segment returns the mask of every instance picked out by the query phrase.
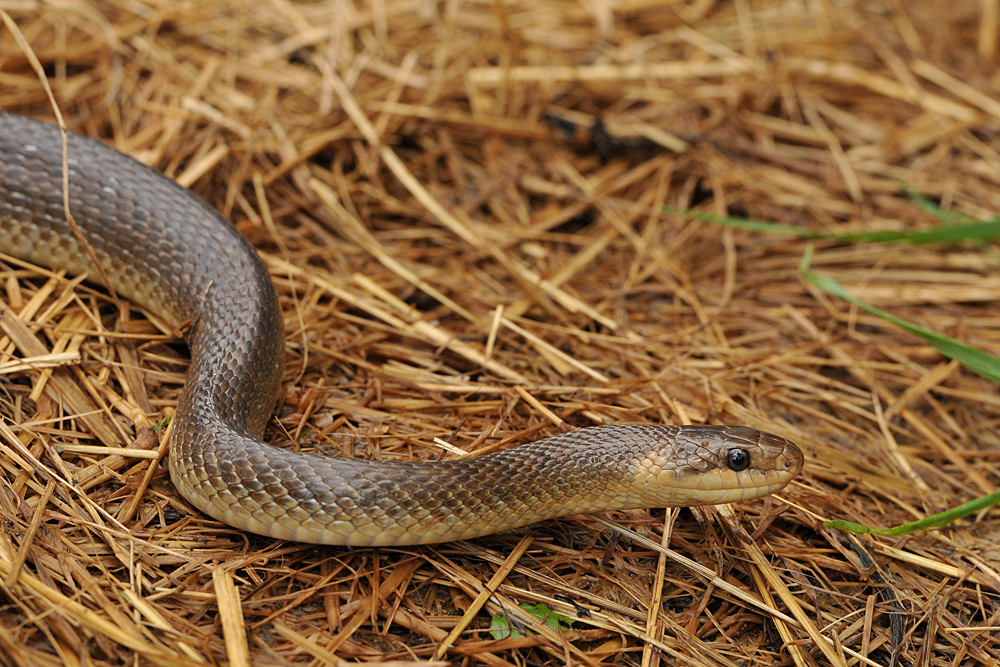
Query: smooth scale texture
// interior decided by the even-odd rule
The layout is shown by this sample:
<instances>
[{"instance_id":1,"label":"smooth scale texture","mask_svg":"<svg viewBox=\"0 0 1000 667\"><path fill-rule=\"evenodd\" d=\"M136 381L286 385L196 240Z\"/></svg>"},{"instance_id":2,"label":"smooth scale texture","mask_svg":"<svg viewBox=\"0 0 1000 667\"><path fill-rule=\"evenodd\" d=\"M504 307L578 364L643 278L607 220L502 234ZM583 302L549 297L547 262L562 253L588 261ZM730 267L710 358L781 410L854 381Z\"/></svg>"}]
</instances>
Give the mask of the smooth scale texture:
<instances>
[{"instance_id":1,"label":"smooth scale texture","mask_svg":"<svg viewBox=\"0 0 1000 667\"><path fill-rule=\"evenodd\" d=\"M481 536L564 515L613 509L715 504L762 496L784 487L802 468L803 456L788 440L743 427L625 425L585 428L491 455L446 462L375 462L318 456L278 449L259 440L276 402L283 366L283 323L274 287L259 256L232 225L190 191L99 142L69 134L70 209L115 292L187 329L193 363L174 418L170 454L170 478L183 496L202 511L233 526L260 534L305 542L350 545L397 545L432 543ZM90 257L66 223L62 199L62 143L56 127L0 111L0 250L28 261L101 279ZM752 463L738 473L727 468L726 456L735 446L746 450Z\"/></svg>"}]
</instances>

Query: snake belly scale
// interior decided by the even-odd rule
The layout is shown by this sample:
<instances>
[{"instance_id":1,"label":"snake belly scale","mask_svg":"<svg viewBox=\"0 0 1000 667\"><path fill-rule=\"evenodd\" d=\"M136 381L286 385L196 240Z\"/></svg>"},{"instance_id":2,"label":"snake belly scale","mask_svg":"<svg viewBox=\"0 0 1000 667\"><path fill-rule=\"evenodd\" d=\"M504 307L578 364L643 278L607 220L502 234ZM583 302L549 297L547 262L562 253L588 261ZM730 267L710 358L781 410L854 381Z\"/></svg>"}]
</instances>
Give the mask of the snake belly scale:
<instances>
[{"instance_id":1,"label":"snake belly scale","mask_svg":"<svg viewBox=\"0 0 1000 667\"><path fill-rule=\"evenodd\" d=\"M802 469L803 457L797 446L780 437L743 427L624 425L584 428L501 452L460 460L432 462L375 462L281 450L260 440L275 405L283 370L284 324L274 286L259 256L231 224L191 192L153 170L96 141L70 133L68 144L69 207L114 291L179 326L189 323L187 340L192 355L189 374L174 417L169 456L170 478L182 496L202 511L234 527L267 536L312 543L348 545L407 545L473 538L560 516L615 509L700 505L737 501L762 496L784 487ZM99 276L88 253L65 222L62 195L62 145L59 130L48 124L0 111L0 251L43 266Z\"/></svg>"}]
</instances>

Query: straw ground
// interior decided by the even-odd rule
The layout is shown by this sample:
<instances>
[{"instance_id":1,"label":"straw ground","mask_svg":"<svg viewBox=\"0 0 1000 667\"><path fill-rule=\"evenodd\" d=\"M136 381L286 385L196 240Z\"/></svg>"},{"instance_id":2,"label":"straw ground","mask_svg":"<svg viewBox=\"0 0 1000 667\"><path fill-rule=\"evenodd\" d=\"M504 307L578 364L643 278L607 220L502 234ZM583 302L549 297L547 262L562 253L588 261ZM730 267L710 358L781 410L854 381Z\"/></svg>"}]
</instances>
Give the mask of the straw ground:
<instances>
[{"instance_id":1,"label":"straw ground","mask_svg":"<svg viewBox=\"0 0 1000 667\"><path fill-rule=\"evenodd\" d=\"M811 245L813 271L836 279L853 295L900 317L986 350L1000 351L1000 262L993 244L850 243L740 230L676 212L680 209L799 225L817 233L929 229L946 225L904 195L904 186L969 219L990 220L1000 209L1000 106L996 1L627 1L283 2L112 0L97 3L0 0L0 108L51 119L41 70L70 129L100 138L188 185L231 219L263 254L281 294L287 332L285 394L267 434L275 445L374 459L436 459L481 454L580 426L609 422L742 423L787 436L806 448L809 463L799 480L776 497L718 510L642 511L560 520L477 541L411 549L320 548L256 538L207 519L178 498L161 463L188 357L156 316L120 308L87 281L4 263L0 408L0 663L16 665L339 665L347 663L533 665L996 665L1000 659L1000 586L997 514L987 512L939 530L898 537L849 535L821 525L838 517L881 527L911 521L994 490L1000 477L1000 401L995 384L942 356L935 347L804 282L798 264Z\"/></svg>"}]
</instances>

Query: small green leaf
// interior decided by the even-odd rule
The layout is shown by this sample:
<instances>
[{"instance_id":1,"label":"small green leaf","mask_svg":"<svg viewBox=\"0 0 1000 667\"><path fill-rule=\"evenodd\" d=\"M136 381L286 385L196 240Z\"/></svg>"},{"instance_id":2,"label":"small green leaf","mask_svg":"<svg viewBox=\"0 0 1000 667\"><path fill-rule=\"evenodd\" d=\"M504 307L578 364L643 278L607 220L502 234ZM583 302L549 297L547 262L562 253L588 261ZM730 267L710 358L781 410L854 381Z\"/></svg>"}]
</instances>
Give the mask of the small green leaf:
<instances>
[{"instance_id":1,"label":"small green leaf","mask_svg":"<svg viewBox=\"0 0 1000 667\"><path fill-rule=\"evenodd\" d=\"M170 424L171 418L168 417L159 422L150 426L151 429L156 432L160 431L164 429Z\"/></svg>"},{"instance_id":2,"label":"small green leaf","mask_svg":"<svg viewBox=\"0 0 1000 667\"><path fill-rule=\"evenodd\" d=\"M563 624L567 627L571 626L575 621L553 610L543 603L539 603L532 605L529 603L521 603L521 608L544 621L547 625L557 632L563 630Z\"/></svg>"},{"instance_id":3,"label":"small green leaf","mask_svg":"<svg viewBox=\"0 0 1000 667\"><path fill-rule=\"evenodd\" d=\"M500 640L510 638L520 638L525 636L516 629L511 627L509 618L504 614L494 614L491 619L490 634L494 640Z\"/></svg>"},{"instance_id":4,"label":"small green leaf","mask_svg":"<svg viewBox=\"0 0 1000 667\"><path fill-rule=\"evenodd\" d=\"M543 603L532 604L526 602L521 604L520 608L543 621L547 625L557 632L567 629L574 623L574 619L569 618L553 610ZM490 631L491 636L497 640L509 638L517 638L526 636L511 626L511 619L505 614L492 615ZM529 630L525 630L531 634L537 634Z\"/></svg>"}]
</instances>

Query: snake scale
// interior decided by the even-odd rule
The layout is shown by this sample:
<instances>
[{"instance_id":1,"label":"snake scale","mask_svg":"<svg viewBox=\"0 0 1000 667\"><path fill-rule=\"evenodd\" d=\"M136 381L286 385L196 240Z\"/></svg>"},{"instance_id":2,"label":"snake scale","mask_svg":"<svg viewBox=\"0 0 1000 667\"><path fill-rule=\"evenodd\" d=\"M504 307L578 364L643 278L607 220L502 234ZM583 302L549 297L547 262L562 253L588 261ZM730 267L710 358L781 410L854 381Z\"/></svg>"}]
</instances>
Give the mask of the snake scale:
<instances>
[{"instance_id":1,"label":"snake scale","mask_svg":"<svg viewBox=\"0 0 1000 667\"><path fill-rule=\"evenodd\" d=\"M701 505L738 501L769 494L785 486L802 469L803 455L793 443L776 436L739 426L612 425L583 428L504 451L466 459L430 462L377 462L288 451L267 444L260 439L278 398L283 368L284 325L275 289L260 257L234 227L197 196L157 172L96 141L70 133L68 144L69 208L114 291L180 327L186 325L191 358L189 374L173 420L169 459L170 478L181 495L203 512L234 527L267 536L312 543L348 545L409 545L473 538L564 515L617 509ZM45 123L0 111L0 251L43 266L99 278L89 254L65 221L62 191L62 142L58 129Z\"/></svg>"}]
</instances>

